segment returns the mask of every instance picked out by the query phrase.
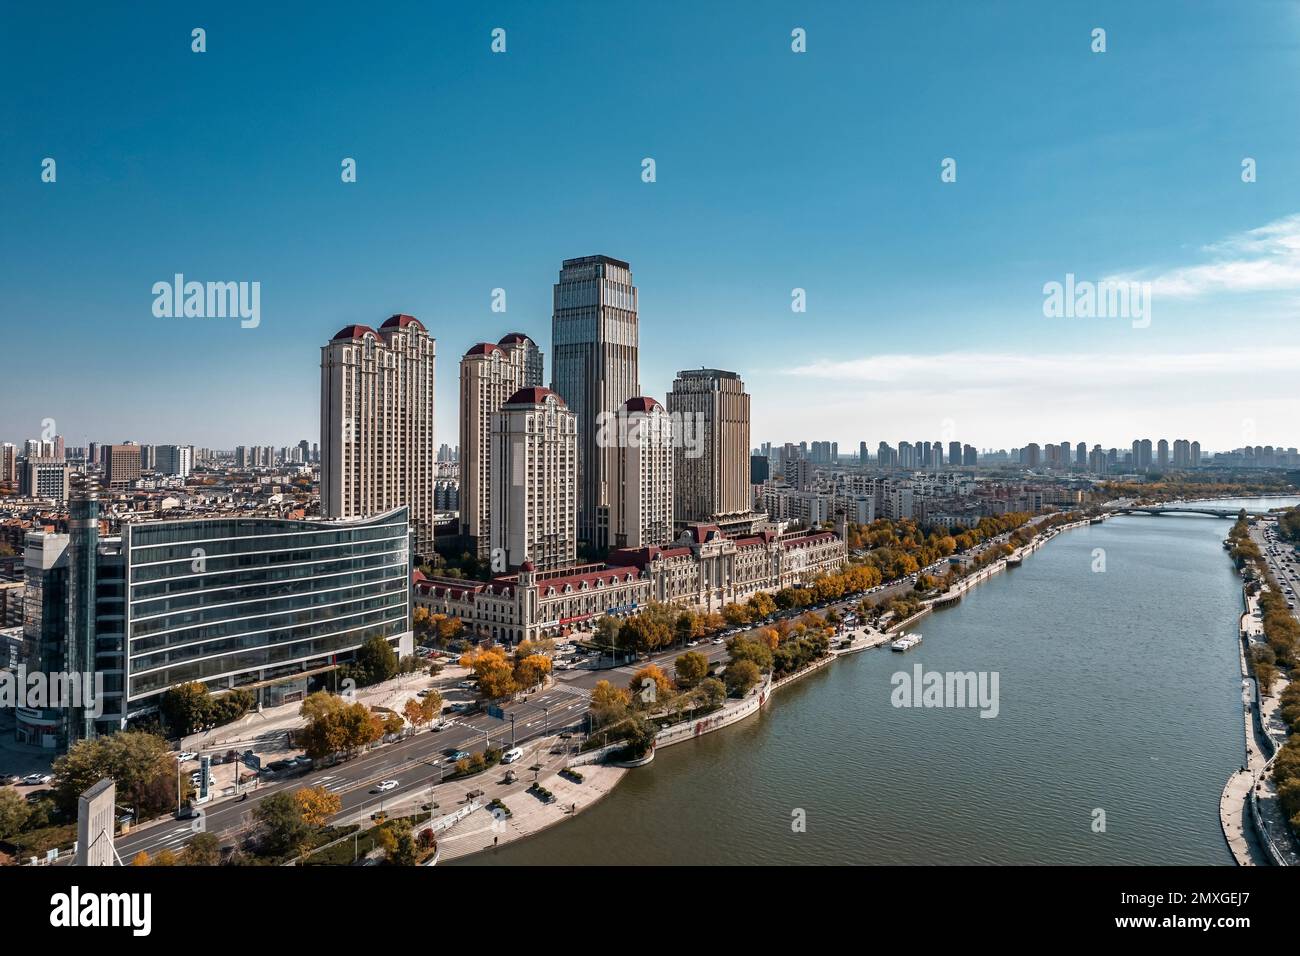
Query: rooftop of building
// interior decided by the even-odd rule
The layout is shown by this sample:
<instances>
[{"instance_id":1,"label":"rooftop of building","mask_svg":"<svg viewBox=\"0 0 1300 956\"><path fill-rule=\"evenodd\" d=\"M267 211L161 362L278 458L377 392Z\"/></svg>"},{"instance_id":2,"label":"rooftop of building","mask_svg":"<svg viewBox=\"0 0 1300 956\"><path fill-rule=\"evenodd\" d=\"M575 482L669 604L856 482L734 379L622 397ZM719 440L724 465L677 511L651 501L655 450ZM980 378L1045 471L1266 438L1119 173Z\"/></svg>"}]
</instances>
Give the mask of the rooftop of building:
<instances>
[{"instance_id":1,"label":"rooftop of building","mask_svg":"<svg viewBox=\"0 0 1300 956\"><path fill-rule=\"evenodd\" d=\"M537 386L533 386L520 389L507 400L506 405L539 405L544 403L549 397L553 396L559 405L564 406L565 402L559 394L548 388Z\"/></svg>"}]
</instances>

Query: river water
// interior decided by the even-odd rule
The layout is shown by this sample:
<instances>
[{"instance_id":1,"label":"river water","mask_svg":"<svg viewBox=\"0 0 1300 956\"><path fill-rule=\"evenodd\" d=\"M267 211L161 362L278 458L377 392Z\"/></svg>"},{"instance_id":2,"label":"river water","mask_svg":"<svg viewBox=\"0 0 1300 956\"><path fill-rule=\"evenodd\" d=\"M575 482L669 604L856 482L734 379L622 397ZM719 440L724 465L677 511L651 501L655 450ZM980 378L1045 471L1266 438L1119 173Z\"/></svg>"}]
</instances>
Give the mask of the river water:
<instances>
[{"instance_id":1,"label":"river water","mask_svg":"<svg viewBox=\"0 0 1300 956\"><path fill-rule=\"evenodd\" d=\"M1244 760L1236 629L1240 608L1239 581L1221 544L1230 524L1220 518L1123 516L1059 535L1022 564L973 589L958 605L920 620L923 644L906 655L879 649L850 656L780 691L761 715L698 740L661 750L652 765L631 772L609 797L575 818L512 846L464 860L468 864L1232 864L1219 824L1218 799L1226 779ZM998 675L998 716L981 719L979 709L894 707L892 676L920 664L927 671L975 671ZM1269 499L1248 504L1274 508L1300 499Z\"/></svg>"}]
</instances>

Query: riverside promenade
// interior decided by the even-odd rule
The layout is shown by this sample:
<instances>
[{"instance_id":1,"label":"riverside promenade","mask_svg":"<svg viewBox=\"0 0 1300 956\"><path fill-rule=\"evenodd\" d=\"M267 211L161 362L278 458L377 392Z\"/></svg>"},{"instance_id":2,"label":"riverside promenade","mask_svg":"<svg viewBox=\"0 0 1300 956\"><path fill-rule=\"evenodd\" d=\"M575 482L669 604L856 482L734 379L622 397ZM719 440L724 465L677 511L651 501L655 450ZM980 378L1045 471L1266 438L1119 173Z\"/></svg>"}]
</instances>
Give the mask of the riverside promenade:
<instances>
[{"instance_id":1,"label":"riverside promenade","mask_svg":"<svg viewBox=\"0 0 1300 956\"><path fill-rule=\"evenodd\" d=\"M1255 689L1255 682L1249 675L1246 648L1264 643L1263 623L1256 615L1259 607L1256 595L1244 594L1245 611L1240 618L1239 661L1242 675L1245 764L1226 783L1220 799L1221 827L1235 860L1241 866L1264 865L1300 865L1300 855L1290 835L1271 772L1271 759L1286 738L1286 729L1277 712L1281 693L1289 683L1280 676L1270 688Z\"/></svg>"}]
</instances>

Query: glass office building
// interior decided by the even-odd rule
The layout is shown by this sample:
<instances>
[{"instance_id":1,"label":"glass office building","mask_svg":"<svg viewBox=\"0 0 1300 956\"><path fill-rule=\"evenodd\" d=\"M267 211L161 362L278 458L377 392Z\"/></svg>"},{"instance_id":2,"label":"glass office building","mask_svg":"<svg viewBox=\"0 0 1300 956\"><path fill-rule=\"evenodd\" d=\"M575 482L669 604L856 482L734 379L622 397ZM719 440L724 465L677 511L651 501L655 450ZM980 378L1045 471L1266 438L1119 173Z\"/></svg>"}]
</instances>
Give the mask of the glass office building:
<instances>
[{"instance_id":1,"label":"glass office building","mask_svg":"<svg viewBox=\"0 0 1300 956\"><path fill-rule=\"evenodd\" d=\"M100 537L98 503L92 498L72 502L68 534L31 533L26 538L23 660L29 673L94 675L102 693L97 710L79 706L18 708L18 740L60 750L83 738L124 728L130 719L154 711L163 692L179 683L204 682L213 693L241 687L256 691L258 703L272 706L302 698L312 677L326 674L377 634L404 656L413 653L410 593L410 529L405 507L372 517L346 520L300 520L254 517L232 517L127 523L119 537Z\"/></svg>"},{"instance_id":2,"label":"glass office building","mask_svg":"<svg viewBox=\"0 0 1300 956\"><path fill-rule=\"evenodd\" d=\"M349 520L298 520L230 517L131 524L124 526L121 545L126 569L127 717L151 708L164 690L177 684L201 680L213 691L242 686L264 687L295 680L338 663L376 634L390 641L402 655L412 653L408 509L402 507L374 517Z\"/></svg>"}]
</instances>

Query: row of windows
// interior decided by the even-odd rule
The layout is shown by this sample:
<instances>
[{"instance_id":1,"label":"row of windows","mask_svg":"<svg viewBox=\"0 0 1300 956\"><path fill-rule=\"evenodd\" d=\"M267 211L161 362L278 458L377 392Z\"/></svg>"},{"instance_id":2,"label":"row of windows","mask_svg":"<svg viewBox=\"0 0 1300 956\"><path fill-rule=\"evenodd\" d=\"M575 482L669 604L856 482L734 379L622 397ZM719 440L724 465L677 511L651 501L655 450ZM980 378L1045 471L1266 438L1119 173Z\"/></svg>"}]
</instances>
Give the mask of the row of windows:
<instances>
[{"instance_id":1,"label":"row of windows","mask_svg":"<svg viewBox=\"0 0 1300 956\"><path fill-rule=\"evenodd\" d=\"M241 590L212 594L216 601L207 601L192 609L160 613L154 617L133 622L132 635L137 638L188 627L226 623L235 619L250 620L288 614L298 614L312 608L327 608L333 613L343 613L356 602L382 594L405 594L409 586L404 578L392 578L370 583L356 583L346 576L325 582L337 586L301 593L295 593L268 600L249 599Z\"/></svg>"},{"instance_id":2,"label":"row of windows","mask_svg":"<svg viewBox=\"0 0 1300 956\"><path fill-rule=\"evenodd\" d=\"M376 622L331 634L317 634L309 639L292 643L279 643L245 650L232 647L222 656L188 661L180 657L173 663L164 663L148 673L137 673L135 665L130 680L130 697L135 699L164 690L173 685L193 681L210 680L226 674L259 669L300 660L322 657L354 650L374 635L393 636L407 629L405 619Z\"/></svg>"}]
</instances>

